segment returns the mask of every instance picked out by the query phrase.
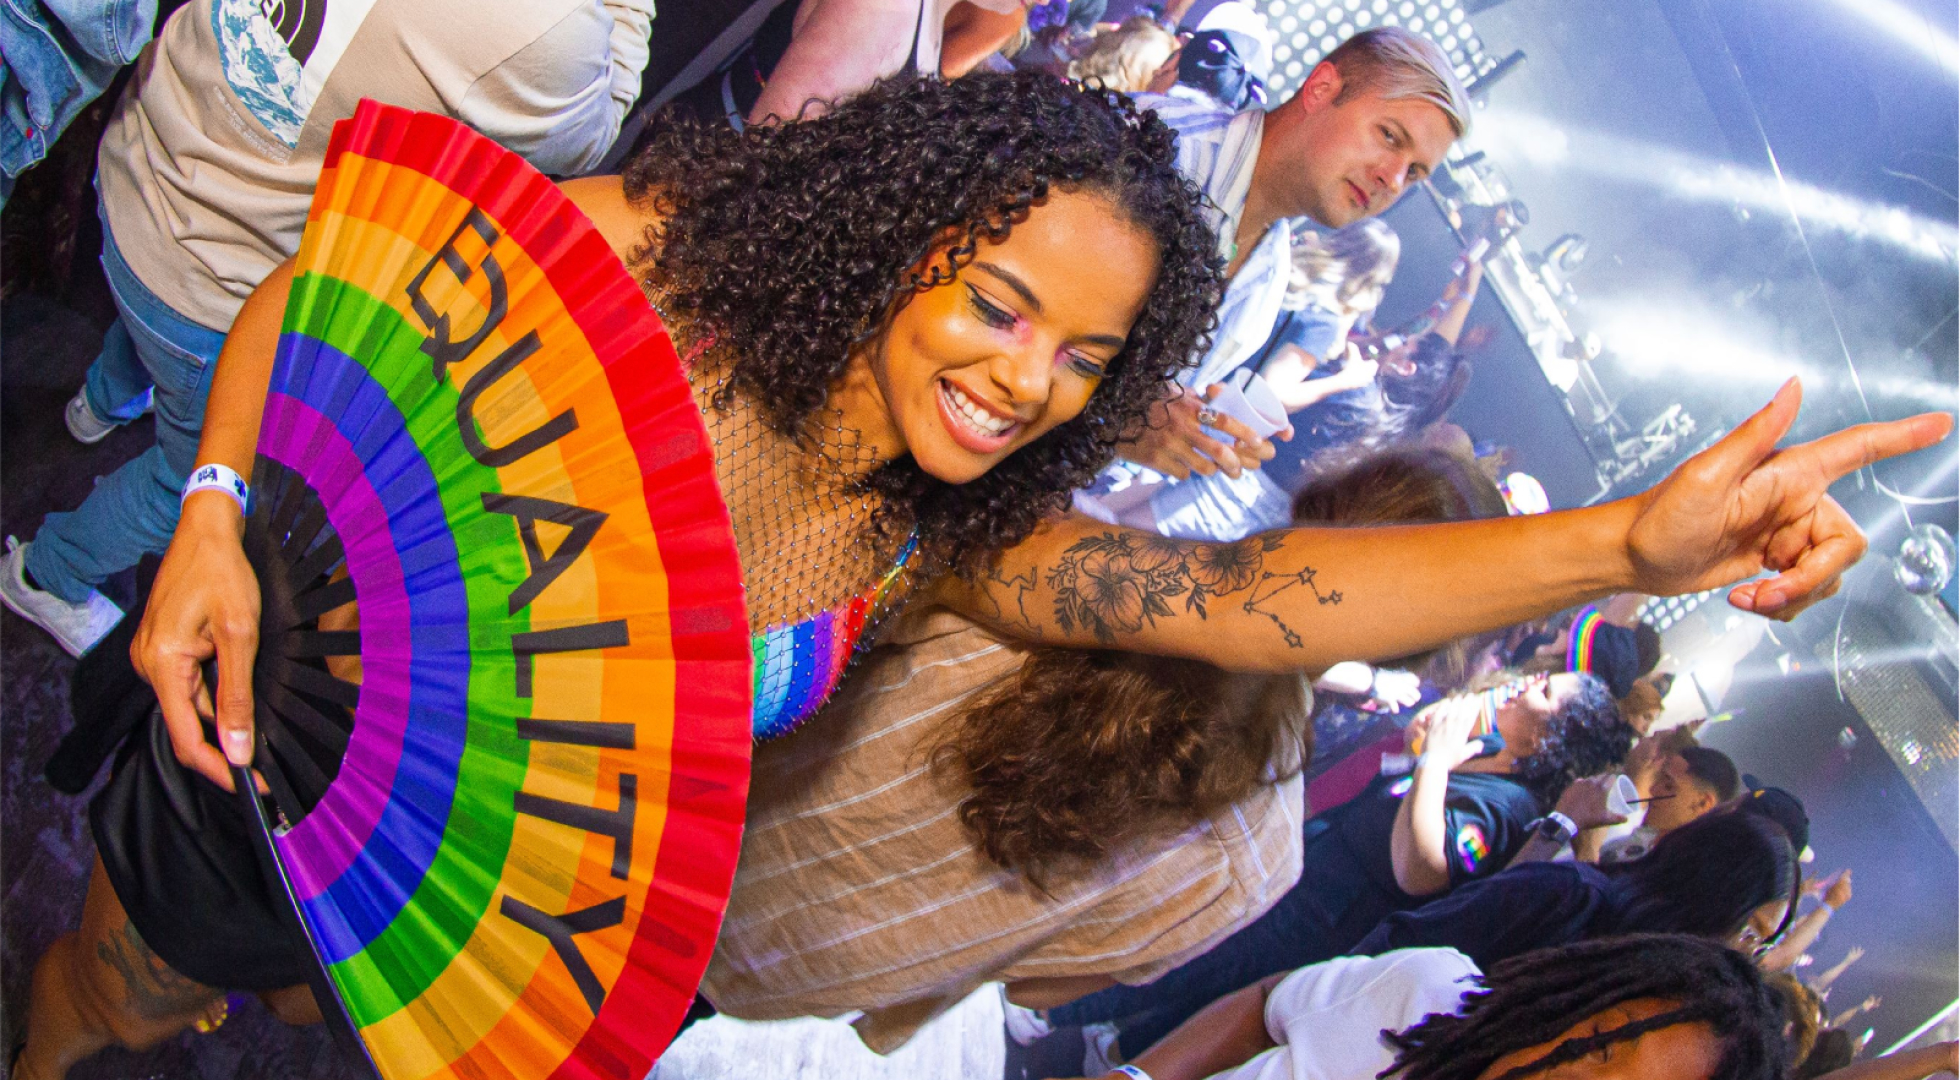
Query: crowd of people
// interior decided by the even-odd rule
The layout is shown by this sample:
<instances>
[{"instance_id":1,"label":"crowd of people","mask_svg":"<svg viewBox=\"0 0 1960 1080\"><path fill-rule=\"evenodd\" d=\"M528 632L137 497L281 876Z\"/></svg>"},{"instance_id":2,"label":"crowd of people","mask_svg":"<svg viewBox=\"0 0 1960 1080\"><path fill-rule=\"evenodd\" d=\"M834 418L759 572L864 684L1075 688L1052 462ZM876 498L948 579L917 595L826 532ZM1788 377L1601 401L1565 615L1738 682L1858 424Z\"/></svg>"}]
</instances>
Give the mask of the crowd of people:
<instances>
[{"instance_id":1,"label":"crowd of people","mask_svg":"<svg viewBox=\"0 0 1960 1080\"><path fill-rule=\"evenodd\" d=\"M695 1011L755 1019L852 1014L866 1045L884 1052L987 983L1002 983L1015 1039L1082 1039L1085 1075L1133 1077L1920 1077L1955 1068L1953 1045L1852 1065L1851 1011L1828 1017L1823 1000L1845 965L1797 979L1850 878L1805 881L1808 822L1800 802L1659 717L1673 658L1639 617L1645 598L1727 586L1738 609L1784 619L1829 596L1864 541L1824 488L1846 471L1944 438L1939 415L1870 426L1776 452L1800 402L1796 387L1647 493L1585 510L1535 515L1498 484L1501 456L1446 420L1472 375L1478 236L1429 311L1403 327L1374 320L1401 246L1377 216L1436 167L1471 124L1471 103L1441 49L1398 28L1368 29L1331 51L1285 100L1269 100L1273 40L1258 14L1230 2L1183 26L1189 0L1110 22L1096 0L789 0L722 34L687 88L648 67L661 19L647 0L366 0L308 30L241 0L193 0L165 20L118 100L98 157L103 266L119 313L65 418L83 443L154 411L156 444L4 556L0 599L79 657L76 700L159 707L169 738L124 747L90 813L100 849L77 928L40 959L17 1077L47 1080L109 1044L139 1047L224 1022L226 991L257 992L290 1023L319 1022L294 931L277 920L236 816L231 766L249 765L259 593L238 541L246 496L192 475L249 476L276 339L330 130L365 97L461 120L555 177L648 292L680 349L711 437L756 635L803 624L876 589L884 600L849 669L807 695L757 704L752 790L735 886ZM163 557L140 611L124 613L97 586L155 554ZM160 775L196 794L203 828L147 802Z\"/></svg>"}]
</instances>

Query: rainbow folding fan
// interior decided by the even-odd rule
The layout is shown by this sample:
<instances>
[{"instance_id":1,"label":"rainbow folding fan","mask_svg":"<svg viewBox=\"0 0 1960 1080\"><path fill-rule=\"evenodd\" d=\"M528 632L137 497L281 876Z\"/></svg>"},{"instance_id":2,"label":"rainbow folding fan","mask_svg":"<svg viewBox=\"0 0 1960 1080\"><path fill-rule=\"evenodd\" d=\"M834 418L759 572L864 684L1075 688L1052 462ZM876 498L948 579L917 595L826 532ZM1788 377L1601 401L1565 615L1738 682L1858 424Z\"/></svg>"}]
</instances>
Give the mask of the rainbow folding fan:
<instances>
[{"instance_id":1,"label":"rainbow folding fan","mask_svg":"<svg viewBox=\"0 0 1960 1080\"><path fill-rule=\"evenodd\" d=\"M518 157L451 120L367 103L335 130L301 245L263 420L247 541L264 593L261 653L254 677L261 769L280 819L271 846L333 994L383 1077L640 1077L672 1038L708 961L733 876L748 781L751 651L736 550L701 419L664 326L600 234L554 185Z\"/></svg>"}]
</instances>

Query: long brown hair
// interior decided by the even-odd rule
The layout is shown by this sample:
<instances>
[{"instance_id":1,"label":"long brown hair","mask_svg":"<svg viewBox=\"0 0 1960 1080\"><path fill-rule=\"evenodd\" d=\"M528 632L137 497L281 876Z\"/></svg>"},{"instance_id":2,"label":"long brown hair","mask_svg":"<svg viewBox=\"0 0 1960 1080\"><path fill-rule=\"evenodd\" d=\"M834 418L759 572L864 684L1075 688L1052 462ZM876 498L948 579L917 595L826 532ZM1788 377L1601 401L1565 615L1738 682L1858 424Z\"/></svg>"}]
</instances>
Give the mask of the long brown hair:
<instances>
[{"instance_id":1,"label":"long brown hair","mask_svg":"<svg viewBox=\"0 0 1960 1080\"><path fill-rule=\"evenodd\" d=\"M934 767L971 790L958 809L961 821L990 860L1040 886L1057 873L1092 865L1126 844L1186 829L1266 785L1297 774L1312 754L1305 676L1234 674L1198 661L1107 651L1048 647L1032 649L1019 673L977 700L929 753ZM1302 519L1353 525L1450 520L1504 513L1500 495L1474 464L1436 450L1396 450L1372 457L1304 492L1301 505L1326 517Z\"/></svg>"},{"instance_id":2,"label":"long brown hair","mask_svg":"<svg viewBox=\"0 0 1960 1080\"><path fill-rule=\"evenodd\" d=\"M1792 1070L1801 1066L1816 1043L1820 1030L1822 1014L1822 1001L1817 992L1791 974L1783 972L1766 976L1766 983L1778 999L1784 1013L1784 1033L1787 1050L1785 1065Z\"/></svg>"},{"instance_id":3,"label":"long brown hair","mask_svg":"<svg viewBox=\"0 0 1960 1080\"><path fill-rule=\"evenodd\" d=\"M1059 870L1092 865L1131 840L1187 827L1249 794L1267 779L1270 761L1274 779L1298 773L1311 737L1304 677L1232 674L1198 661L1098 650L1032 649L1020 672L971 708L931 757L935 766L967 780L972 792L959 804L959 817L986 855L1001 867L1020 871L1038 887Z\"/></svg>"}]
</instances>

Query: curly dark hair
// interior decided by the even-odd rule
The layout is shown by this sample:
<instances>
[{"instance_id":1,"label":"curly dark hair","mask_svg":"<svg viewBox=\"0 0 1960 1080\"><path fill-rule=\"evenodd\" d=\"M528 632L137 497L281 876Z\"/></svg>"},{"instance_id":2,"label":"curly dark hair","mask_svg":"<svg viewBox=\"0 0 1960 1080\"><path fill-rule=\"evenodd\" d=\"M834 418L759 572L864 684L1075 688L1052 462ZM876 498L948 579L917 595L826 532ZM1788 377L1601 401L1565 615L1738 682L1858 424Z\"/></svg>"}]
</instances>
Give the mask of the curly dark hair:
<instances>
[{"instance_id":1,"label":"curly dark hair","mask_svg":"<svg viewBox=\"0 0 1960 1080\"><path fill-rule=\"evenodd\" d=\"M659 217L635 261L645 283L731 354L730 386L752 399L775 430L799 438L856 350L877 340L907 297L951 282L984 239L997 241L1053 190L1098 194L1156 243L1158 274L1135 325L1083 413L968 484L952 485L926 475L909 456L884 465L867 482L882 499L880 523L888 533L918 527L928 566L972 571L1026 536L1109 461L1120 433L1142 421L1170 378L1198 354L1213 322L1222 279L1215 234L1202 215L1203 195L1176 170L1174 132L1126 97L1037 75L977 73L946 84L931 79L886 81L837 105L819 117L736 132L727 126L668 119L624 171L626 196Z\"/></svg>"},{"instance_id":2,"label":"curly dark hair","mask_svg":"<svg viewBox=\"0 0 1960 1080\"><path fill-rule=\"evenodd\" d=\"M1591 674L1579 673L1579 690L1553 715L1537 750L1517 762L1512 776L1530 789L1544 808L1553 805L1571 782L1581 777L1596 775L1622 763L1639 735L1623 716L1606 683Z\"/></svg>"},{"instance_id":3,"label":"curly dark hair","mask_svg":"<svg viewBox=\"0 0 1960 1080\"><path fill-rule=\"evenodd\" d=\"M1384 1032L1384 1038L1399 1051L1395 1062L1378 1076L1400 1080L1474 1080L1507 1054L1557 1040L1572 1027L1603 1011L1639 999L1663 999L1672 1007L1656 1015L1595 1035L1568 1038L1539 1059L1500 1074L1497 1080L1520 1080L1659 1029L1692 1022L1707 1025L1720 1047L1720 1058L1709 1080L1776 1080L1785 1057L1782 1008L1749 959L1714 942L1682 935L1632 935L1584 942L1527 953L1496 964L1478 980L1485 989L1467 993L1457 1014L1433 1014L1403 1032Z\"/></svg>"}]
</instances>

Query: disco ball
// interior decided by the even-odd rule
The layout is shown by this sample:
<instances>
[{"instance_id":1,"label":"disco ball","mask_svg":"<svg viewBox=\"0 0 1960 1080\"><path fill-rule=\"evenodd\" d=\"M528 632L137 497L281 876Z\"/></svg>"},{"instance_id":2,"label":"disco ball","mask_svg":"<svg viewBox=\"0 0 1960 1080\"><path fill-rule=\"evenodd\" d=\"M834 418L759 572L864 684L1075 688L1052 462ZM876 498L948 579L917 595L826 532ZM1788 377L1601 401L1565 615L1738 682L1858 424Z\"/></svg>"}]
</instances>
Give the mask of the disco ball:
<instances>
[{"instance_id":1,"label":"disco ball","mask_svg":"<svg viewBox=\"0 0 1960 1080\"><path fill-rule=\"evenodd\" d=\"M1894 576L1907 591L1916 595L1931 595L1943 589L1953 576L1956 559L1956 543L1954 537L1936 523L1926 523L1914 529L1901 546L1894 569Z\"/></svg>"}]
</instances>

